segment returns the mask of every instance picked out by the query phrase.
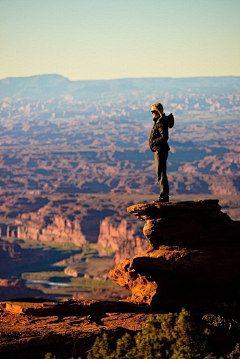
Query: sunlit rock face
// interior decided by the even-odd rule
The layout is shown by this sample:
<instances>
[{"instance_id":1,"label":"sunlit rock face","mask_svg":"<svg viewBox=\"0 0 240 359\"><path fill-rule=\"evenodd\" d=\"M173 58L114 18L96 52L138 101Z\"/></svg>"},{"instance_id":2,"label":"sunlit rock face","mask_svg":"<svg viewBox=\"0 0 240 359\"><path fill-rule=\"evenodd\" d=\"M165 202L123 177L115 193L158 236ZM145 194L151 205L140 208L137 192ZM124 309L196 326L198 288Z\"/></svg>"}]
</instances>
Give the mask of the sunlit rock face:
<instances>
[{"instance_id":1,"label":"sunlit rock face","mask_svg":"<svg viewBox=\"0 0 240 359\"><path fill-rule=\"evenodd\" d=\"M80 222L76 220L72 221L59 215L55 215L51 221L47 216L40 215L42 213L32 213L30 214L22 215L22 217L17 228L17 232L16 237L20 239L27 240L34 240L47 242L69 243L81 246L86 243L86 239L82 232Z\"/></svg>"},{"instance_id":2,"label":"sunlit rock face","mask_svg":"<svg viewBox=\"0 0 240 359\"><path fill-rule=\"evenodd\" d=\"M139 229L137 225L125 219L121 219L117 220L116 218L106 217L100 224L100 230L98 240L99 247L99 251L100 255L105 255L110 248L115 254L114 259L116 265L125 259L125 258L138 254L147 249L148 245L145 239L142 235L139 235Z\"/></svg>"},{"instance_id":3,"label":"sunlit rock face","mask_svg":"<svg viewBox=\"0 0 240 359\"><path fill-rule=\"evenodd\" d=\"M216 301L228 301L240 299L240 268L239 264L240 252L240 222L232 221L228 215L222 212L217 200L196 201L161 203L137 204L127 208L128 212L145 221L143 232L149 243L149 250L124 261L115 267L109 274L111 279L132 292L132 296L126 300L139 304L159 305L163 308L181 308L182 306L192 308L211 307Z\"/></svg>"}]
</instances>

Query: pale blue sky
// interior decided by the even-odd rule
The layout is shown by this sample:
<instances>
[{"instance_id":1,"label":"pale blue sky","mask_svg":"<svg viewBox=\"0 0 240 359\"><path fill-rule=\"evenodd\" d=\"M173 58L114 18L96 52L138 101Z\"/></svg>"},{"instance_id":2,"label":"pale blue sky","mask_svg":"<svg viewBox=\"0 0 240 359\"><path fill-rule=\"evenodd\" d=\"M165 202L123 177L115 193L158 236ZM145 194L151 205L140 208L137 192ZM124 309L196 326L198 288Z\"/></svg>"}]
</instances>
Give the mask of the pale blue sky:
<instances>
[{"instance_id":1,"label":"pale blue sky","mask_svg":"<svg viewBox=\"0 0 240 359\"><path fill-rule=\"evenodd\" d=\"M50 73L57 73L67 77L71 80L169 76L173 77L240 75L240 0L77 0L0 0L0 43L1 47L0 62L0 78L12 76L26 76Z\"/></svg>"}]
</instances>

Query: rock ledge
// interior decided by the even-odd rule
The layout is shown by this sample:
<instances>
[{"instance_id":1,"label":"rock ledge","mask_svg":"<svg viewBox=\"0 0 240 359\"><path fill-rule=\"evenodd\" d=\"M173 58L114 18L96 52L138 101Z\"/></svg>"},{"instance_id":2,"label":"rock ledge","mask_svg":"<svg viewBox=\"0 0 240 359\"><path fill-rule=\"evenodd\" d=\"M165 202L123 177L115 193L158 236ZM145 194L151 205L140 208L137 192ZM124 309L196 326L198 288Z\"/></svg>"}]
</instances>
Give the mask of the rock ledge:
<instances>
[{"instance_id":1,"label":"rock ledge","mask_svg":"<svg viewBox=\"0 0 240 359\"><path fill-rule=\"evenodd\" d=\"M190 309L203 308L209 308L215 301L228 301L240 299L240 268L239 264L240 252L240 222L232 221L228 215L222 212L217 200L204 200L200 201L173 202L167 203L155 202L147 204L138 204L128 207L127 211L142 220L146 221L143 230L144 235L150 241L148 250L129 259L126 259L108 274L110 278L120 285L132 291L132 297L125 299L136 304L157 305L164 309L179 309L184 306Z\"/></svg>"}]
</instances>

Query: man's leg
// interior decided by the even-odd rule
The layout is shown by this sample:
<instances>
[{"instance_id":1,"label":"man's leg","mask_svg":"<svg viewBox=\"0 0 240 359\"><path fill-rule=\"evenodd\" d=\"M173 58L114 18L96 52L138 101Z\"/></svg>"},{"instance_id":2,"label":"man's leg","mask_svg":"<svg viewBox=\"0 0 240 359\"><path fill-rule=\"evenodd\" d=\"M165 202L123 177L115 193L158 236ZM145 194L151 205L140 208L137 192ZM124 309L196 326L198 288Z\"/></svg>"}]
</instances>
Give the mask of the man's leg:
<instances>
[{"instance_id":1,"label":"man's leg","mask_svg":"<svg viewBox=\"0 0 240 359\"><path fill-rule=\"evenodd\" d=\"M154 154L155 163L157 176L160 188L160 199L167 200L165 201L169 200L169 187L167 175L166 170L167 170L167 166L168 150L163 149L165 150L156 151Z\"/></svg>"}]
</instances>

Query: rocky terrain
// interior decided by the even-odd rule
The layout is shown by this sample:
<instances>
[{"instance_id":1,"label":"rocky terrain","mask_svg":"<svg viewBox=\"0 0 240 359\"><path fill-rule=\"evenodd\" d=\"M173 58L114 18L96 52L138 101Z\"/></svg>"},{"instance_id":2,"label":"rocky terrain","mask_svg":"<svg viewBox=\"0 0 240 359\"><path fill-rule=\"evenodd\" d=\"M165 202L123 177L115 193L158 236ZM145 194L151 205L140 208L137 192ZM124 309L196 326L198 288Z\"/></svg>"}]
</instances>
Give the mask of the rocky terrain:
<instances>
[{"instance_id":1,"label":"rocky terrain","mask_svg":"<svg viewBox=\"0 0 240 359\"><path fill-rule=\"evenodd\" d=\"M118 222L115 218L108 217L100 223L100 231L97 244L101 247L99 254L106 252L111 248L115 253L114 260L116 264L120 262L128 256L131 256L140 252L147 248L147 243L140 232L140 229L136 224L126 220L127 219L123 219Z\"/></svg>"},{"instance_id":2,"label":"rocky terrain","mask_svg":"<svg viewBox=\"0 0 240 359\"><path fill-rule=\"evenodd\" d=\"M109 274L112 279L132 292L132 296L117 302L83 300L77 296L72 300L58 302L54 301L27 299L0 302L0 353L9 358L24 358L43 358L48 351L60 358L77 358L88 353L97 335L101 333L110 333L117 337L127 331L131 333L141 330L149 318L156 315L179 310L182 306L191 310L199 326L207 325L216 331L214 346L226 354L233 350L239 334L240 322L230 316L217 314L216 302L226 305L235 302L240 303L239 292L240 273L239 266L240 222L231 220L229 216L222 212L217 200L201 200L164 203L159 202L131 205L127 211L145 222L143 231L149 243L149 249L126 260L116 266Z\"/></svg>"},{"instance_id":3,"label":"rocky terrain","mask_svg":"<svg viewBox=\"0 0 240 359\"><path fill-rule=\"evenodd\" d=\"M110 278L133 293L128 300L133 303L140 304L156 305L165 309L173 308L179 310L182 306L195 310L201 308L210 309L213 304L221 298L222 301L240 301L239 293L240 273L238 264L240 253L240 221L232 221L228 215L222 212L217 200L205 200L200 201L142 204L130 206L127 211L139 218L146 221L143 232L149 241L149 247L147 251L128 259L126 259L110 272Z\"/></svg>"},{"instance_id":4,"label":"rocky terrain","mask_svg":"<svg viewBox=\"0 0 240 359\"><path fill-rule=\"evenodd\" d=\"M55 353L57 357L69 359L71 357L77 358L83 353L90 349L98 335L103 332L114 333L123 333L126 331L136 331L142 329L147 320L154 311L150 309L140 309L132 305L119 302L107 302L87 301L53 302L33 299L28 301L4 302L0 303L0 326L1 330L0 347L0 354L10 359L18 357L20 359L34 357L38 359L43 359L47 352Z\"/></svg>"},{"instance_id":5,"label":"rocky terrain","mask_svg":"<svg viewBox=\"0 0 240 359\"><path fill-rule=\"evenodd\" d=\"M55 269L59 270L58 278L66 274L80 277L85 275L105 280L109 267L104 264L100 273L91 269L97 256L109 258L112 268L126 258L140 253L146 249L147 243L142 233L142 222L137 223L124 209L134 203L148 203L158 195L153 156L148 146L148 137L153 123L149 111L152 102L162 100L166 113L174 112L175 124L170 133L168 166L171 200L178 201L218 197L224 211L233 219L240 220L240 134L239 127L240 105L240 92L239 77L172 79L137 79L73 82L56 74L25 78L0 80L0 194L0 233L5 242L18 244L18 259L9 257L7 266L0 263L0 279L20 279L33 273L39 273L39 279ZM94 252L90 269L83 265L86 256L75 257L75 262L56 267L58 260L51 250L57 246L66 251L63 260L75 255L68 250L88 251L89 245ZM60 290L69 297L62 287L50 295L58 297ZM34 259L37 251L45 267L39 265L39 261ZM37 289L48 295L47 290L39 285ZM34 247L30 254L26 257L27 249Z\"/></svg>"}]
</instances>

